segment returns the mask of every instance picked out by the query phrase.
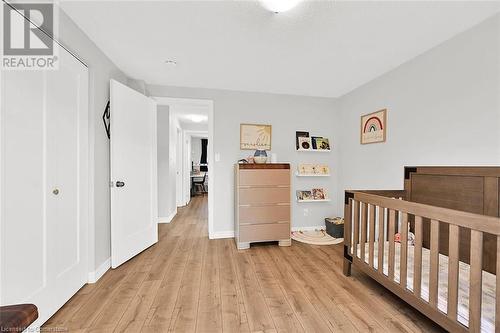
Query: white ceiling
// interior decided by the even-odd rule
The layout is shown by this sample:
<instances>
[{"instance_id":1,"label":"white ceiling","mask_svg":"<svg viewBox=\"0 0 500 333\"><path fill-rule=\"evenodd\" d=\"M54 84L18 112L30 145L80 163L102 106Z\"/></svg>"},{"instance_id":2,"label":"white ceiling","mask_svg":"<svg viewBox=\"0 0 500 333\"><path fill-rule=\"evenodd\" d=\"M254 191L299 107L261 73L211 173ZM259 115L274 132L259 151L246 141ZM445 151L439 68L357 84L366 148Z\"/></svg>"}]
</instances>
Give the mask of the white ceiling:
<instances>
[{"instance_id":1,"label":"white ceiling","mask_svg":"<svg viewBox=\"0 0 500 333\"><path fill-rule=\"evenodd\" d=\"M500 10L500 2L410 1L380 2L340 1L305 1L289 12L276 14L267 11L256 1L71 1L60 4L63 9L117 65L130 77L143 80L150 84L196 87L333 97L338 97L375 78L478 23ZM177 61L178 66L171 66L164 63L168 58Z\"/></svg>"}]
</instances>

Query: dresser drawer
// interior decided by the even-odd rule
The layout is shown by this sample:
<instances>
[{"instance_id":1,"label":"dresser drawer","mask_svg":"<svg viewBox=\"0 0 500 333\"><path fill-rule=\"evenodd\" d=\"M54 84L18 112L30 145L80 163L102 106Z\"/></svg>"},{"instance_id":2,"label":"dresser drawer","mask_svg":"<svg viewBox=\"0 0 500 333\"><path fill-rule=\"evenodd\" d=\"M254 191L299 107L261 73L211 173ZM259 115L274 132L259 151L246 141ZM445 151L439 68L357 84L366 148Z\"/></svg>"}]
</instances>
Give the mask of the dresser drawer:
<instances>
[{"instance_id":1,"label":"dresser drawer","mask_svg":"<svg viewBox=\"0 0 500 333\"><path fill-rule=\"evenodd\" d=\"M270 241L283 240L290 238L290 223L276 223L274 224L246 225L241 225L239 231L240 242Z\"/></svg>"},{"instance_id":2,"label":"dresser drawer","mask_svg":"<svg viewBox=\"0 0 500 333\"><path fill-rule=\"evenodd\" d=\"M274 169L260 170L240 170L239 180L240 186L251 185L257 186L280 185L290 185L290 169Z\"/></svg>"},{"instance_id":3,"label":"dresser drawer","mask_svg":"<svg viewBox=\"0 0 500 333\"><path fill-rule=\"evenodd\" d=\"M239 211L239 217L240 225L247 224L252 224L273 223L286 221L290 221L290 207L287 203L287 205L260 206L240 206Z\"/></svg>"},{"instance_id":4,"label":"dresser drawer","mask_svg":"<svg viewBox=\"0 0 500 333\"><path fill-rule=\"evenodd\" d=\"M249 188L239 187L239 205L258 205L267 204L290 203L290 187L277 187Z\"/></svg>"}]
</instances>

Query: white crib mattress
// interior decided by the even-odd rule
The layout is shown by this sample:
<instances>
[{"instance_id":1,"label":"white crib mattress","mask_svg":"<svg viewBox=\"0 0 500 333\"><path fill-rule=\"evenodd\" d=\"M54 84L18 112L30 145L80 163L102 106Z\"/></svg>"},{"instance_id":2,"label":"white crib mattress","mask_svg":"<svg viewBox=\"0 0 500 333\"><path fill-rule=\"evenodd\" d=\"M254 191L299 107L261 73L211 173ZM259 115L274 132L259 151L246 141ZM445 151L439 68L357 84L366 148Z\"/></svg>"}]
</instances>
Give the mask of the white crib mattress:
<instances>
[{"instance_id":1,"label":"white crib mattress","mask_svg":"<svg viewBox=\"0 0 500 333\"><path fill-rule=\"evenodd\" d=\"M494 274L483 271L482 296L481 327L481 332L495 332L495 288L496 278ZM468 327L469 309L468 311L469 297L469 265L460 261L459 266L459 282L458 303L457 320L464 325ZM448 256L439 254L439 262L438 309L446 314L447 310ZM421 296L425 301L429 301L429 282L430 260L430 250L422 248L422 277ZM414 246L410 245L408 247L407 274L407 289L413 291ZM395 243L395 275L394 280L399 283L400 279L400 243ZM385 275L388 275L388 260L389 242L384 243L384 260L383 271ZM378 270L378 244L374 245L374 266ZM368 264L369 252L368 243L365 244L365 260ZM359 259L361 250L359 244L356 252Z\"/></svg>"}]
</instances>

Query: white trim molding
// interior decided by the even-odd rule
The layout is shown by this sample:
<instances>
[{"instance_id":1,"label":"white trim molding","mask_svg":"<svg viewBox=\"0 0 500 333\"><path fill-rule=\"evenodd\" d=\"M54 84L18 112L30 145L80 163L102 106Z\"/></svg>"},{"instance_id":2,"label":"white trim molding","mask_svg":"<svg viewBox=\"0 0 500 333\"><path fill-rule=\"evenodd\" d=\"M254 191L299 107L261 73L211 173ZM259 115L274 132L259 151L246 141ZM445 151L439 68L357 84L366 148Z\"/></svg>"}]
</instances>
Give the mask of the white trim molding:
<instances>
[{"instance_id":1,"label":"white trim molding","mask_svg":"<svg viewBox=\"0 0 500 333\"><path fill-rule=\"evenodd\" d=\"M88 273L88 283L94 283L98 281L111 267L111 258L109 258L103 262L96 270Z\"/></svg>"},{"instance_id":2,"label":"white trim molding","mask_svg":"<svg viewBox=\"0 0 500 333\"><path fill-rule=\"evenodd\" d=\"M311 231L318 230L322 229L325 230L325 225L317 225L319 226L315 226L299 227L293 227L292 226L291 231Z\"/></svg>"},{"instance_id":3,"label":"white trim molding","mask_svg":"<svg viewBox=\"0 0 500 333\"><path fill-rule=\"evenodd\" d=\"M219 239L230 238L234 238L234 231L232 230L227 231L214 232L208 237L211 239Z\"/></svg>"},{"instance_id":4,"label":"white trim molding","mask_svg":"<svg viewBox=\"0 0 500 333\"><path fill-rule=\"evenodd\" d=\"M213 100L203 99L179 98L151 96L155 101L156 99L158 105L168 105L170 106L175 105L180 106L178 105L199 106L206 107L208 112L208 143L209 141L207 156L209 168L208 169L208 229L209 239L226 238L234 237L234 231L226 232L216 232L214 231L216 199L215 194L215 186L216 186L214 169L216 168L215 163L214 138L214 104Z\"/></svg>"},{"instance_id":5,"label":"white trim molding","mask_svg":"<svg viewBox=\"0 0 500 333\"><path fill-rule=\"evenodd\" d=\"M165 217L159 217L158 219L158 223L169 223L174 219L177 214L177 209L175 209L169 216Z\"/></svg>"}]
</instances>

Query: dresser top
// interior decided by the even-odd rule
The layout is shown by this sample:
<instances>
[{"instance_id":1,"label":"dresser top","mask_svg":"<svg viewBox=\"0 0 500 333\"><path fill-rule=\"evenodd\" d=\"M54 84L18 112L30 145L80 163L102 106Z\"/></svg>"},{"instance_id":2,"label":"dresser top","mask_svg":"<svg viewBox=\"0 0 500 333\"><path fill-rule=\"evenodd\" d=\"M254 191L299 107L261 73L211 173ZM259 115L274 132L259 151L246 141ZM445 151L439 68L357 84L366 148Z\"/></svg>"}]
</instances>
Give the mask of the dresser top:
<instances>
[{"instance_id":1,"label":"dresser top","mask_svg":"<svg viewBox=\"0 0 500 333\"><path fill-rule=\"evenodd\" d=\"M266 163L262 164L246 163L239 163L241 164L237 164L240 170L241 169L290 169L290 164L286 163Z\"/></svg>"}]
</instances>

